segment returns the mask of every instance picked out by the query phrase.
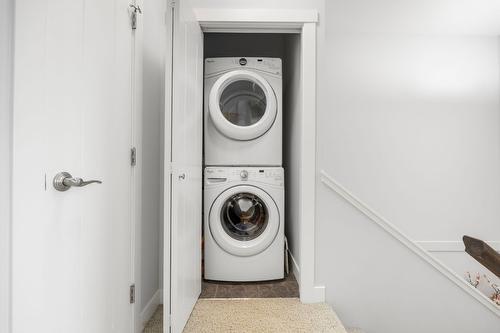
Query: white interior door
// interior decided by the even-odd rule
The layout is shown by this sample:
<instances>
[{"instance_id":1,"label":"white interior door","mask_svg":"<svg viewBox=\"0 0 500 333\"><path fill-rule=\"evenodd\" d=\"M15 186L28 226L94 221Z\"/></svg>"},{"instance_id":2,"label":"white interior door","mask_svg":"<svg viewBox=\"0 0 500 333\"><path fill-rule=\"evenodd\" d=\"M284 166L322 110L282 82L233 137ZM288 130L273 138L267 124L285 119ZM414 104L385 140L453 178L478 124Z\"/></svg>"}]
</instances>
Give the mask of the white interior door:
<instances>
[{"instance_id":1,"label":"white interior door","mask_svg":"<svg viewBox=\"0 0 500 333\"><path fill-rule=\"evenodd\" d=\"M132 169L130 161L130 151L132 143L133 93L132 70L133 31L131 30L129 0L16 0L15 54L13 192L13 301L13 333L36 332L117 333L132 332L133 308L129 301L129 288L132 281L131 234L132 230ZM52 183L54 176L63 171L86 180L97 179L103 183L72 188L63 192L55 190Z\"/></svg>"},{"instance_id":2,"label":"white interior door","mask_svg":"<svg viewBox=\"0 0 500 333\"><path fill-rule=\"evenodd\" d=\"M171 172L170 183L171 189L170 208L170 235L164 239L170 239L170 285L170 300L171 332L182 332L201 290L201 252L202 204L202 103L203 81L203 35L188 0L183 0L176 3L173 13L173 40L172 65L171 99ZM166 270L167 281L169 275ZM164 319L168 320L168 313Z\"/></svg>"}]
</instances>

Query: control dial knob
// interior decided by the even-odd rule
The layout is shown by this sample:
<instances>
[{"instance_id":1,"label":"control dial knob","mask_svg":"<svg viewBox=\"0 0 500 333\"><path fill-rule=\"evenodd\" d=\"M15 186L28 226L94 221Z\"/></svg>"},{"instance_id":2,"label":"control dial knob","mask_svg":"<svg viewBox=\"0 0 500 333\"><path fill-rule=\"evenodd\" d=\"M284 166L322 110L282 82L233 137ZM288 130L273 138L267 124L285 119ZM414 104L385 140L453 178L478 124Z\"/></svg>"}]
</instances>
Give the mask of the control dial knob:
<instances>
[{"instance_id":1,"label":"control dial knob","mask_svg":"<svg viewBox=\"0 0 500 333\"><path fill-rule=\"evenodd\" d=\"M248 179L248 171L246 170L242 170L240 173L240 175L241 179L245 180Z\"/></svg>"}]
</instances>

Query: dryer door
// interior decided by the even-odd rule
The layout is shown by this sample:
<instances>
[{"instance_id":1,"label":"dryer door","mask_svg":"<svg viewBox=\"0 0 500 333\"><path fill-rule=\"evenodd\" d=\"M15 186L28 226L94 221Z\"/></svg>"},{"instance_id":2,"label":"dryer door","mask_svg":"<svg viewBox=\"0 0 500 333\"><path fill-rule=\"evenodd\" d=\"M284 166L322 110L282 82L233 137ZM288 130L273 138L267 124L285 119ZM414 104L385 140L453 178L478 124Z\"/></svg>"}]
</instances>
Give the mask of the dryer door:
<instances>
[{"instance_id":1,"label":"dryer door","mask_svg":"<svg viewBox=\"0 0 500 333\"><path fill-rule=\"evenodd\" d=\"M280 218L278 209L273 199L264 191L257 187L245 185L240 185L228 189L218 196L210 208L209 224L211 235L219 246L227 252L233 255L242 256L250 256L255 255L263 251L271 245L275 238L279 230L280 224Z\"/></svg>"},{"instance_id":2,"label":"dryer door","mask_svg":"<svg viewBox=\"0 0 500 333\"><path fill-rule=\"evenodd\" d=\"M246 70L235 70L222 75L214 84L209 95L209 108L210 116L216 128L224 135L231 139L238 140L251 140L259 137L267 132L272 126L276 118L277 112L277 104L276 97L272 88L268 82L263 77L256 73Z\"/></svg>"}]
</instances>

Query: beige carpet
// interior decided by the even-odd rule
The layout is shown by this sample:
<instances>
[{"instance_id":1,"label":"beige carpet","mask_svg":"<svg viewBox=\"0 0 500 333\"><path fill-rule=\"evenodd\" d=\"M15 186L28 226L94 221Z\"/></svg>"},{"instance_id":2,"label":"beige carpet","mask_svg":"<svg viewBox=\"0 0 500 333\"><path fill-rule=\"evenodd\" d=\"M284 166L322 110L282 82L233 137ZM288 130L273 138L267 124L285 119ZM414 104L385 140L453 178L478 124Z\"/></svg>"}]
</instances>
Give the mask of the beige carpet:
<instances>
[{"instance_id":1,"label":"beige carpet","mask_svg":"<svg viewBox=\"0 0 500 333\"><path fill-rule=\"evenodd\" d=\"M152 317L149 320L145 326L143 333L163 333L163 307L161 304L156 310Z\"/></svg>"},{"instance_id":2,"label":"beige carpet","mask_svg":"<svg viewBox=\"0 0 500 333\"><path fill-rule=\"evenodd\" d=\"M345 329L331 308L326 304L301 304L298 298L270 298L266 299L203 299L198 301L184 331L186 333L233 332L304 332L317 332L346 333Z\"/></svg>"},{"instance_id":3,"label":"beige carpet","mask_svg":"<svg viewBox=\"0 0 500 333\"><path fill-rule=\"evenodd\" d=\"M317 304L301 304L298 298L271 298L261 299L256 298L252 299L199 299L185 328L184 333L239 332L243 333L260 332L315 332L346 333L347 331L329 305L323 303ZM160 306L144 329L144 333L162 333L162 309Z\"/></svg>"}]
</instances>

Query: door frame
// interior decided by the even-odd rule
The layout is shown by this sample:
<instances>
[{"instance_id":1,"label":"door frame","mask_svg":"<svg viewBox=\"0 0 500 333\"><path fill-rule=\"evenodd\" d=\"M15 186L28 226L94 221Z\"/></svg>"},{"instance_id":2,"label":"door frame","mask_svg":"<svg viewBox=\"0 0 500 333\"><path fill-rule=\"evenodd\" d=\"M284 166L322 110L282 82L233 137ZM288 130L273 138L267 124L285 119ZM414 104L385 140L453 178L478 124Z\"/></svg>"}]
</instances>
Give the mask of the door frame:
<instances>
[{"instance_id":1,"label":"door frame","mask_svg":"<svg viewBox=\"0 0 500 333\"><path fill-rule=\"evenodd\" d=\"M292 261L299 285L301 302L306 303L325 302L325 287L316 285L315 276L315 230L316 176L316 47L316 33L319 16L317 10L284 10L250 9L195 9L195 14L203 32L248 33L293 33L301 35L301 90L302 112L308 110L307 117L302 117L301 136L300 186L301 190L299 228L300 249L298 254L299 264L292 255Z\"/></svg>"},{"instance_id":2,"label":"door frame","mask_svg":"<svg viewBox=\"0 0 500 333\"><path fill-rule=\"evenodd\" d=\"M300 249L298 254L292 254L298 257L299 263L292 257L292 261L299 285L301 302L306 303L325 302L325 286L317 286L315 279L315 232L316 190L316 30L318 22L318 12L313 10L221 9L210 9L200 8L194 10L203 32L261 33L291 33L300 34L301 40L301 92L302 110L308 110L307 117L302 118L301 138L300 185L301 190L299 228Z\"/></svg>"},{"instance_id":3,"label":"door frame","mask_svg":"<svg viewBox=\"0 0 500 333\"><path fill-rule=\"evenodd\" d=\"M315 276L315 231L316 177L316 34L319 13L315 10L258 10L236 9L203 9L195 8L195 15L203 32L276 33L290 33L301 34L301 50L302 110L308 110L308 116L303 118L301 145L302 153L300 179L300 186L302 190L300 212L300 267L293 259L300 289L300 300L304 303L325 302L325 287L316 285ZM170 277L170 242L169 244L171 218L170 213L170 192L171 188L170 177L171 172L169 163L165 163L164 178L164 299L168 308L170 297L169 289ZM171 131L172 127L171 120L171 89L173 84L171 68L167 65L166 75L165 118L165 144L164 152L167 159L170 155ZM164 313L164 327L168 327L169 320L168 315ZM171 32L166 34L169 39L167 45L172 45ZM171 52L167 52L167 64L171 63Z\"/></svg>"},{"instance_id":4,"label":"door frame","mask_svg":"<svg viewBox=\"0 0 500 333\"><path fill-rule=\"evenodd\" d=\"M132 56L133 68L131 80L132 126L131 141L131 149L135 147L135 165L131 166L132 170L131 187L131 205L130 209L131 225L131 251L130 255L131 263L131 284L135 285L134 292L134 302L131 304L132 308L132 323L131 332L141 332L143 328L143 324L141 318L142 296L142 281L141 277L142 269L141 261L142 247L142 182L143 148L142 144L143 132L143 25L143 20L140 15L136 22L137 26L132 31ZM131 2L140 8L144 8L143 4L143 0L132 0ZM129 8L130 14L133 8Z\"/></svg>"},{"instance_id":5,"label":"door frame","mask_svg":"<svg viewBox=\"0 0 500 333\"><path fill-rule=\"evenodd\" d=\"M171 161L172 155L172 149L171 144L172 140L173 82L173 43L175 7L175 2L169 2L165 15L165 32L166 38L165 66L164 89L165 94L164 99L164 115L163 154L163 250L163 277L162 284L163 314L163 333L171 332L171 320L170 316L171 296L171 244L170 239L172 219L171 211L172 169L172 165Z\"/></svg>"},{"instance_id":6,"label":"door frame","mask_svg":"<svg viewBox=\"0 0 500 333\"><path fill-rule=\"evenodd\" d=\"M11 214L12 186L12 152L13 108L13 70L14 24L14 0L8 0L4 2L4 7L0 15L0 99L0 155L2 158L0 161L0 179L4 180L0 189L0 296L0 332L11 332L11 320L11 226L12 218Z\"/></svg>"}]
</instances>

